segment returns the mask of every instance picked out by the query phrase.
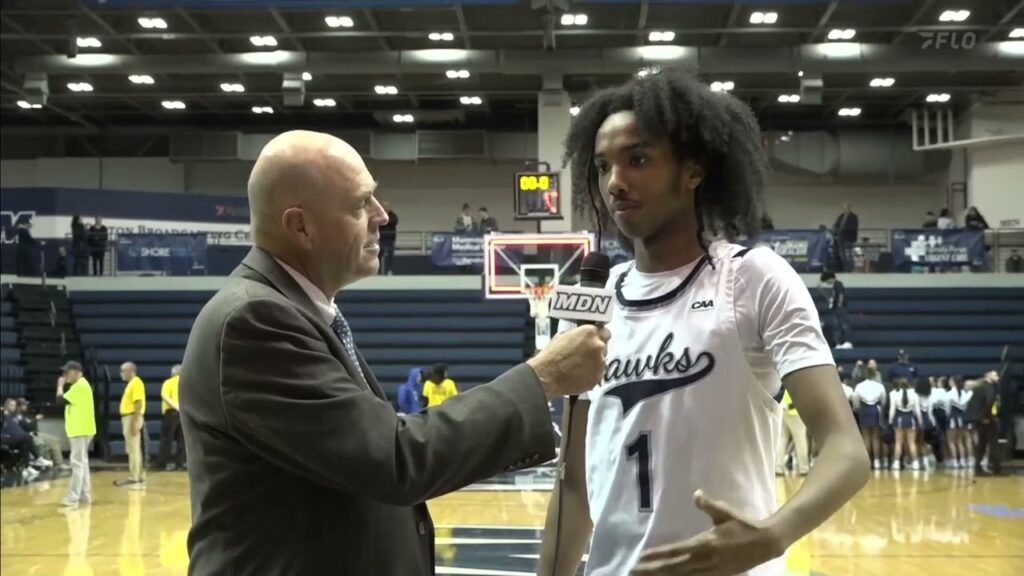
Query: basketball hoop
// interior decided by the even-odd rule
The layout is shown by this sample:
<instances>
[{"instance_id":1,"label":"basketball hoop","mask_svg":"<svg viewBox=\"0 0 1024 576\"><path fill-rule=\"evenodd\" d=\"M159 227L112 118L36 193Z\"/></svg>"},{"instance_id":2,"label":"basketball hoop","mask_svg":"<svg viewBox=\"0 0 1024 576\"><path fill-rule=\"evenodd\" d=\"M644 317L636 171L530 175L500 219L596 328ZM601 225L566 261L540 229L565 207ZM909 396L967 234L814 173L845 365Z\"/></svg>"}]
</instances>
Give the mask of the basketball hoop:
<instances>
[{"instance_id":1,"label":"basketball hoop","mask_svg":"<svg viewBox=\"0 0 1024 576\"><path fill-rule=\"evenodd\" d=\"M548 318L549 303L550 299L553 294L554 286L550 284L541 284L533 286L529 286L523 289L527 295L530 305L530 316L536 319L542 320Z\"/></svg>"}]
</instances>

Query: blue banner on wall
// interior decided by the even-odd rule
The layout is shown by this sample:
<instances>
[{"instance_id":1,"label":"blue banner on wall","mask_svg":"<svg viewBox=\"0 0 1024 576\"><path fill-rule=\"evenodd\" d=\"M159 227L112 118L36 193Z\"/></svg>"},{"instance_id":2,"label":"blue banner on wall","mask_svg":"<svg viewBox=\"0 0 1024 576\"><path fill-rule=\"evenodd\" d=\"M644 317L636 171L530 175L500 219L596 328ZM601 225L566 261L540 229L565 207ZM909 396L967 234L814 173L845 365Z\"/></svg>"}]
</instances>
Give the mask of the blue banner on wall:
<instances>
[{"instance_id":1,"label":"blue banner on wall","mask_svg":"<svg viewBox=\"0 0 1024 576\"><path fill-rule=\"evenodd\" d=\"M789 262L796 271L801 273L818 272L824 270L829 256L831 234L827 231L817 230L771 230L762 232L754 242L748 241L742 243L747 246L766 245Z\"/></svg>"},{"instance_id":2,"label":"blue banner on wall","mask_svg":"<svg viewBox=\"0 0 1024 576\"><path fill-rule=\"evenodd\" d=\"M123 234L118 237L117 246L117 272L139 273L150 272L168 275L201 275L206 273L207 247L207 238L205 234Z\"/></svg>"},{"instance_id":3,"label":"blue banner on wall","mask_svg":"<svg viewBox=\"0 0 1024 576\"><path fill-rule=\"evenodd\" d=\"M986 261L984 231L960 229L956 230L930 229L915 229L911 230L891 230L891 243L893 266L897 271L910 271L914 266L934 268L958 268L964 266L985 267Z\"/></svg>"},{"instance_id":4,"label":"blue banner on wall","mask_svg":"<svg viewBox=\"0 0 1024 576\"><path fill-rule=\"evenodd\" d=\"M434 265L440 267L453 267L470 266L482 270L484 258L483 235L446 233L434 233L432 239L431 259Z\"/></svg>"}]
</instances>

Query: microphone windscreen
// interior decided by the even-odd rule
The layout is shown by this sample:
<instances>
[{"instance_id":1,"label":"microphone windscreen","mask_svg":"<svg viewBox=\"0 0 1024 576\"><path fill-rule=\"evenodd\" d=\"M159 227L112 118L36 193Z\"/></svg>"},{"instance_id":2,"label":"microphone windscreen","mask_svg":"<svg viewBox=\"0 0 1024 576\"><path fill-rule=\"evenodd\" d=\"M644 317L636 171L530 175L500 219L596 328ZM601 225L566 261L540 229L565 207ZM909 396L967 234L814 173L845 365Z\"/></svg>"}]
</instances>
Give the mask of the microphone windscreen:
<instances>
[{"instance_id":1,"label":"microphone windscreen","mask_svg":"<svg viewBox=\"0 0 1024 576\"><path fill-rule=\"evenodd\" d=\"M604 288L609 277L611 264L610 259L607 255L595 251L587 254L583 260L580 271L580 286Z\"/></svg>"}]
</instances>

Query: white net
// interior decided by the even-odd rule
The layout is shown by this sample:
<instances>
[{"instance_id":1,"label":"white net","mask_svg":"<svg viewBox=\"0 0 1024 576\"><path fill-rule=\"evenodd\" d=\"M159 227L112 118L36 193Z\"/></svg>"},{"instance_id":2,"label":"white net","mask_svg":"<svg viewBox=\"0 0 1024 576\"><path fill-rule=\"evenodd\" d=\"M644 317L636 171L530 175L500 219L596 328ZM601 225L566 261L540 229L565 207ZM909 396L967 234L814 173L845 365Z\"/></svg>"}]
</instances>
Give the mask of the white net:
<instances>
[{"instance_id":1,"label":"white net","mask_svg":"<svg viewBox=\"0 0 1024 576\"><path fill-rule=\"evenodd\" d=\"M527 294L530 305L530 316L537 319L546 319L548 316L549 305L550 299L553 293L553 286L549 284L542 284L535 286L531 286L525 289Z\"/></svg>"}]
</instances>

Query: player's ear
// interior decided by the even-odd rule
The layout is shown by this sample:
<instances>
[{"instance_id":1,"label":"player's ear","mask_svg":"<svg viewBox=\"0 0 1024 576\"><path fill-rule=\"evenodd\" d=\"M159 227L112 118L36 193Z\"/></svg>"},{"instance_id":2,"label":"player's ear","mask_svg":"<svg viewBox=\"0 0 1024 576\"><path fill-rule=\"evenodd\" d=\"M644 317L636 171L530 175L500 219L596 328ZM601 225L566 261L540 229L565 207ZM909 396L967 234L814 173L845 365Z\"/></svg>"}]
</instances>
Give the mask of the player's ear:
<instances>
[{"instance_id":1,"label":"player's ear","mask_svg":"<svg viewBox=\"0 0 1024 576\"><path fill-rule=\"evenodd\" d=\"M682 171L685 188L690 191L696 190L704 180L705 175L705 171L702 165L692 160L685 160Z\"/></svg>"}]
</instances>

